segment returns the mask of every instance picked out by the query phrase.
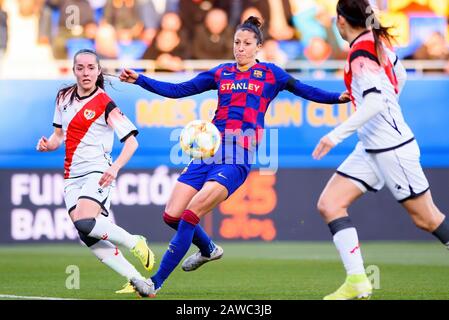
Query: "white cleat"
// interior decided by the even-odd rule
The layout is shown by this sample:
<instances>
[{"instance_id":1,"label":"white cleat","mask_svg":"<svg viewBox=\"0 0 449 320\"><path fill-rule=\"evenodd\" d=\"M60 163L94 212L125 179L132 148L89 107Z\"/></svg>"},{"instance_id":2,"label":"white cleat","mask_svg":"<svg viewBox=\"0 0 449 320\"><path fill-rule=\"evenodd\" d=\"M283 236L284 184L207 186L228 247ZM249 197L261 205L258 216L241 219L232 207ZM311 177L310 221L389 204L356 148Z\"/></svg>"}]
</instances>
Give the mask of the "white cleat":
<instances>
[{"instance_id":1,"label":"white cleat","mask_svg":"<svg viewBox=\"0 0 449 320\"><path fill-rule=\"evenodd\" d=\"M131 284L135 291L142 297L147 297L154 298L159 290L160 289L155 289L155 286L151 279L142 279L134 277L130 281Z\"/></svg>"},{"instance_id":2,"label":"white cleat","mask_svg":"<svg viewBox=\"0 0 449 320\"><path fill-rule=\"evenodd\" d=\"M211 261L220 259L223 255L223 250L221 246L216 245L215 249L211 253L210 257L205 257L201 255L201 252L198 252L192 255L185 259L182 265L182 269L187 272L196 270L204 264Z\"/></svg>"}]
</instances>

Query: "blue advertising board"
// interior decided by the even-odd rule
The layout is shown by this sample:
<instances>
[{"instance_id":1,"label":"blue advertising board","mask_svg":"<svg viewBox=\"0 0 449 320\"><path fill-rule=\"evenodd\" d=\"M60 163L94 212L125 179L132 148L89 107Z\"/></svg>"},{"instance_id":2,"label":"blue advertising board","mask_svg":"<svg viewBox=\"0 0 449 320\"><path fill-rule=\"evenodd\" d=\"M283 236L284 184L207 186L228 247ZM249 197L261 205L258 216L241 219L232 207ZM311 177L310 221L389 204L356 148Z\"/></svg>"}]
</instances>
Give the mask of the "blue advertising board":
<instances>
[{"instance_id":1,"label":"blue advertising board","mask_svg":"<svg viewBox=\"0 0 449 320\"><path fill-rule=\"evenodd\" d=\"M280 168L335 168L351 151L357 140L356 134L335 148L327 157L320 161L314 161L311 156L312 150L321 137L351 114L350 104L329 106L306 101L288 92L281 92L270 106L265 117L267 144L269 157L260 160L259 166L276 166ZM53 132L52 124L56 93L63 85L70 84L72 80L61 81L51 80L1 80L0 85L0 108L2 116L0 120L0 168L63 168L63 149L52 153L40 154L35 149L36 143L41 136L48 136ZM171 167L180 167L184 164L172 160L170 154L176 150L177 140L181 128L191 120L199 118L211 120L216 109L216 91L211 91L199 95L177 100L164 98L146 91L137 86L113 81L112 86L107 87L107 92L120 108L136 125L139 131L139 149L126 167L131 168L154 168L161 164ZM401 97L401 104L405 118L415 134L421 148L423 167L449 167L449 127L446 122L449 117L449 78L409 79ZM340 79L315 80L300 79L306 83L327 90L340 92L345 90L343 83ZM157 77L164 80L178 82L188 79L190 75L178 75L174 77ZM117 140L114 146L113 156L120 150L120 144Z\"/></svg>"}]
</instances>

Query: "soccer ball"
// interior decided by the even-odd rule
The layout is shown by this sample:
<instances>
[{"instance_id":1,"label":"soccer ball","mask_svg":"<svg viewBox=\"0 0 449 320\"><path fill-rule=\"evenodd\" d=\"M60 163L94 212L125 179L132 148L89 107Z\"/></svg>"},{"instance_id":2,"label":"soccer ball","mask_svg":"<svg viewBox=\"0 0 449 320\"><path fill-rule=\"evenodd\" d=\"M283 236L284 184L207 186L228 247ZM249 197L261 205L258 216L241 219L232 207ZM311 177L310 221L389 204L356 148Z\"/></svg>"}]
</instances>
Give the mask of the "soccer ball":
<instances>
[{"instance_id":1,"label":"soccer ball","mask_svg":"<svg viewBox=\"0 0 449 320\"><path fill-rule=\"evenodd\" d=\"M180 142L181 148L185 153L193 158L207 158L212 157L216 153L220 146L221 140L221 134L214 124L210 122L201 120L194 120L187 124L183 129L180 135Z\"/></svg>"}]
</instances>

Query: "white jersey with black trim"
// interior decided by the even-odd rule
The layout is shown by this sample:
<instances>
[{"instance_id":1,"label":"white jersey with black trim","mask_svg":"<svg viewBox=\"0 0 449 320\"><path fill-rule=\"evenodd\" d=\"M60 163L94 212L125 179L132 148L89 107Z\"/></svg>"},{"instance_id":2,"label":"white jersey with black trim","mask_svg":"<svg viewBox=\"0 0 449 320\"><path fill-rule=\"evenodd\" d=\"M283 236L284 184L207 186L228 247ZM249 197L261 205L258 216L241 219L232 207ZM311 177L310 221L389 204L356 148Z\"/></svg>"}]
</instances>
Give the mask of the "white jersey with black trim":
<instances>
[{"instance_id":1,"label":"white jersey with black trim","mask_svg":"<svg viewBox=\"0 0 449 320\"><path fill-rule=\"evenodd\" d=\"M53 126L62 128L64 135L65 149L64 178L72 178L79 177L94 172L104 172L112 163L112 159L110 153L112 149L115 131L118 138L123 142L131 135L137 135L138 131L134 125L119 109L107 94L101 88L97 88L93 93L85 97L81 97L75 92L71 90L63 97L57 101L54 115ZM74 96L72 102L70 102L72 94Z\"/></svg>"},{"instance_id":2,"label":"white jersey with black trim","mask_svg":"<svg viewBox=\"0 0 449 320\"><path fill-rule=\"evenodd\" d=\"M371 31L367 31L361 35L351 44L351 48L347 64L345 70L345 81L348 91L350 92L352 101L356 108L370 108L369 103L364 102L366 96L370 94L380 94L382 99L378 99L379 103L385 104L381 111L366 122L357 130L359 138L367 152L374 152L392 148L399 146L413 139L414 137L413 133L405 121L398 101L400 92L405 83L406 75L405 70L402 66L395 53L384 46L385 54L382 66L378 58L373 35Z\"/></svg>"}]
</instances>

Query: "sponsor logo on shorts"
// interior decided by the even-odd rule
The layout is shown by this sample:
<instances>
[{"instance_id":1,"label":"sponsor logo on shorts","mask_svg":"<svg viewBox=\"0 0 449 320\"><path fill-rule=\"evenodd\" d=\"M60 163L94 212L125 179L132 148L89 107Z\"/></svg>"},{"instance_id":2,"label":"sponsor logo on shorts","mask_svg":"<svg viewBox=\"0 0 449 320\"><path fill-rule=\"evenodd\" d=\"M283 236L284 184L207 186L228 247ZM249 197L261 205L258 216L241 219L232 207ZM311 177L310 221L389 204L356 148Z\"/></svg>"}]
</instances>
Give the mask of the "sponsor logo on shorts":
<instances>
[{"instance_id":1,"label":"sponsor logo on shorts","mask_svg":"<svg viewBox=\"0 0 449 320\"><path fill-rule=\"evenodd\" d=\"M223 178L226 179L228 178L225 176L220 172L218 175L218 176Z\"/></svg>"}]
</instances>

